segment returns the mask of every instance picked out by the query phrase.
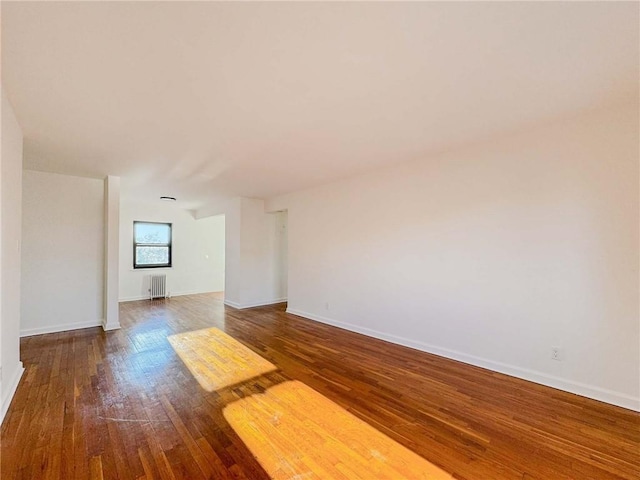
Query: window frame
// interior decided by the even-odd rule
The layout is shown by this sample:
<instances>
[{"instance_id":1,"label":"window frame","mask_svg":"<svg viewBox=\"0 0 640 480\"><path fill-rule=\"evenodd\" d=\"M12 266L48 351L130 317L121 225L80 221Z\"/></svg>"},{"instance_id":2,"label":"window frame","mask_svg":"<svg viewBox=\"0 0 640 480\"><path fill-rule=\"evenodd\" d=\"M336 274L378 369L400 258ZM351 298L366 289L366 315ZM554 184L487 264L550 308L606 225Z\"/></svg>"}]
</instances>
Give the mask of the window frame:
<instances>
[{"instance_id":1,"label":"window frame","mask_svg":"<svg viewBox=\"0 0 640 480\"><path fill-rule=\"evenodd\" d=\"M173 234L172 223L166 222L135 221L134 221L133 224L133 269L166 268L172 268L172 240ZM136 240L136 228L137 224L152 225L163 225L169 227L169 243L146 243L142 242L138 243ZM137 264L137 256L136 254L138 246L143 247L168 247L168 263L158 264Z\"/></svg>"}]
</instances>

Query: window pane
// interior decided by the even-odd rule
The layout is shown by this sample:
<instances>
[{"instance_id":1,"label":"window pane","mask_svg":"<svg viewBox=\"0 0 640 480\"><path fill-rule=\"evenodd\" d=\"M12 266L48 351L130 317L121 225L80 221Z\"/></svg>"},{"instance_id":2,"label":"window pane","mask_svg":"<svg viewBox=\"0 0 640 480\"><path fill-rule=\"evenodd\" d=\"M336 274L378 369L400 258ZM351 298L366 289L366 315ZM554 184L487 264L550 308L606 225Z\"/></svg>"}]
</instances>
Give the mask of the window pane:
<instances>
[{"instance_id":1,"label":"window pane","mask_svg":"<svg viewBox=\"0 0 640 480\"><path fill-rule=\"evenodd\" d=\"M136 248L136 254L135 265L168 265L169 261L169 247L160 247L138 246Z\"/></svg>"},{"instance_id":2,"label":"window pane","mask_svg":"<svg viewBox=\"0 0 640 480\"><path fill-rule=\"evenodd\" d=\"M135 223L135 243L144 243L167 244L170 242L170 225L164 224L140 223Z\"/></svg>"}]
</instances>

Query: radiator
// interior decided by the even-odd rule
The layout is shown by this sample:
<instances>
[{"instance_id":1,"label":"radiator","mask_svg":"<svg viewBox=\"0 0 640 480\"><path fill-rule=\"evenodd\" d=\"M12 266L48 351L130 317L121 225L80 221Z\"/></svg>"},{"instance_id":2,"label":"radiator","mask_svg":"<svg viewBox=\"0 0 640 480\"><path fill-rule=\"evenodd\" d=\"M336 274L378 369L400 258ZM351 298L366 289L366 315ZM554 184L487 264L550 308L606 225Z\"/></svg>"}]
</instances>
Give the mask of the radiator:
<instances>
[{"instance_id":1,"label":"radiator","mask_svg":"<svg viewBox=\"0 0 640 480\"><path fill-rule=\"evenodd\" d=\"M161 275L151 275L150 280L150 299L159 298L167 298L166 279L166 274Z\"/></svg>"}]
</instances>

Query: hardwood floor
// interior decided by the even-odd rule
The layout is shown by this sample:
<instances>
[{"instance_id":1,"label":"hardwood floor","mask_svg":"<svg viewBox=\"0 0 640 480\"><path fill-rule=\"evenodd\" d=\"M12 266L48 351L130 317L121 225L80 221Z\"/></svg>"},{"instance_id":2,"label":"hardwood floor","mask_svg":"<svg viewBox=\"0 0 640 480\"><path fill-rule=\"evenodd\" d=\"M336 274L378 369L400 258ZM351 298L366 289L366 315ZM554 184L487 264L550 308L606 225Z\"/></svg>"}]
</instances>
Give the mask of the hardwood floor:
<instances>
[{"instance_id":1,"label":"hardwood floor","mask_svg":"<svg viewBox=\"0 0 640 480\"><path fill-rule=\"evenodd\" d=\"M216 295L197 295L162 301L129 302L121 305L121 330L106 333L97 328L23 338L21 348L26 371L1 429L1 479L88 479L265 479L269 477L222 413L227 405L292 380L300 381L395 441L460 479L640 479L640 415L630 411L285 314L283 304L240 311L224 306ZM219 328L276 366L277 370L210 392L202 388L166 339L170 335L210 327Z\"/></svg>"}]
</instances>

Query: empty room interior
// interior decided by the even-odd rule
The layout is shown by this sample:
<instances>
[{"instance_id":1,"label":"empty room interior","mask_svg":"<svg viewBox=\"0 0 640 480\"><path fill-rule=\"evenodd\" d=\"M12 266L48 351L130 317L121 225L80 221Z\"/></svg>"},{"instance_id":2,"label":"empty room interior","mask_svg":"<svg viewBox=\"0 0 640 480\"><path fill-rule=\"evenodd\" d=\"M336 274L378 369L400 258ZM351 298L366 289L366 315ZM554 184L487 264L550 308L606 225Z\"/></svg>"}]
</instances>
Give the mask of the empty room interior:
<instances>
[{"instance_id":1,"label":"empty room interior","mask_svg":"<svg viewBox=\"0 0 640 480\"><path fill-rule=\"evenodd\" d=\"M246 480L375 479L640 479L640 4L636 2L1 2L0 319L0 478L4 479L242 479Z\"/></svg>"}]
</instances>

